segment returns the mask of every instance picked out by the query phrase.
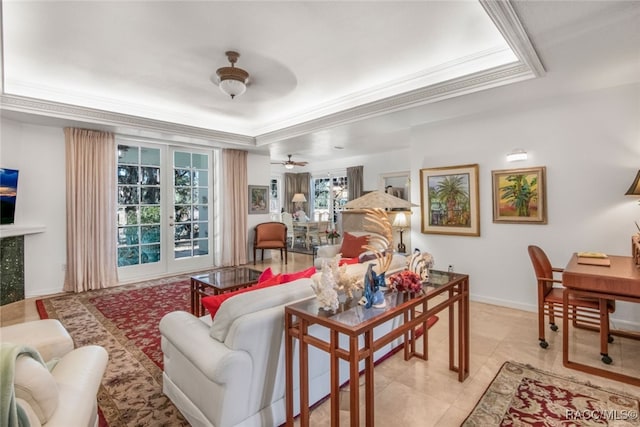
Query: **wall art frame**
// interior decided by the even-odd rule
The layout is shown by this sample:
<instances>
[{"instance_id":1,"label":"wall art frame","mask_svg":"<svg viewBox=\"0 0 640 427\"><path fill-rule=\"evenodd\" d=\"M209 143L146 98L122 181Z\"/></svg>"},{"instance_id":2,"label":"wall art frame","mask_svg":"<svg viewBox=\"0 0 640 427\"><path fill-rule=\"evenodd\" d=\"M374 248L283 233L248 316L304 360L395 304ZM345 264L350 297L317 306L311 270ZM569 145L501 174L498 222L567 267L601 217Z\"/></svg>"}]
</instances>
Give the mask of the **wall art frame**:
<instances>
[{"instance_id":1,"label":"wall art frame","mask_svg":"<svg viewBox=\"0 0 640 427\"><path fill-rule=\"evenodd\" d=\"M269 214L269 186L248 185L248 214Z\"/></svg>"},{"instance_id":2,"label":"wall art frame","mask_svg":"<svg viewBox=\"0 0 640 427\"><path fill-rule=\"evenodd\" d=\"M547 224L546 187L546 170L544 166L526 168L499 170L492 170L493 223L501 223Z\"/></svg>"},{"instance_id":3,"label":"wall art frame","mask_svg":"<svg viewBox=\"0 0 640 427\"><path fill-rule=\"evenodd\" d=\"M480 237L479 185L478 180L479 164L464 165L432 168L424 168L420 170L421 210L421 217L422 233L429 234L441 234Z\"/></svg>"}]
</instances>

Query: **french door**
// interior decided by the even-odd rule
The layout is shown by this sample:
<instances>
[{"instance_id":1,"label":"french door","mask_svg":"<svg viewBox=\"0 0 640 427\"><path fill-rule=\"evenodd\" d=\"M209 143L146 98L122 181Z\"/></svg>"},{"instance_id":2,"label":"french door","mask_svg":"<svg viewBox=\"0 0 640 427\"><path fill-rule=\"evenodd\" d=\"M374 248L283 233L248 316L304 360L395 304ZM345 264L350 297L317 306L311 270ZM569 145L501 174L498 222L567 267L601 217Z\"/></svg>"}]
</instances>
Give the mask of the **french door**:
<instances>
[{"instance_id":1,"label":"french door","mask_svg":"<svg viewBox=\"0 0 640 427\"><path fill-rule=\"evenodd\" d=\"M118 273L121 281L207 268L213 265L213 236L209 232L213 218L209 203L212 198L212 151L121 142L118 146Z\"/></svg>"}]
</instances>

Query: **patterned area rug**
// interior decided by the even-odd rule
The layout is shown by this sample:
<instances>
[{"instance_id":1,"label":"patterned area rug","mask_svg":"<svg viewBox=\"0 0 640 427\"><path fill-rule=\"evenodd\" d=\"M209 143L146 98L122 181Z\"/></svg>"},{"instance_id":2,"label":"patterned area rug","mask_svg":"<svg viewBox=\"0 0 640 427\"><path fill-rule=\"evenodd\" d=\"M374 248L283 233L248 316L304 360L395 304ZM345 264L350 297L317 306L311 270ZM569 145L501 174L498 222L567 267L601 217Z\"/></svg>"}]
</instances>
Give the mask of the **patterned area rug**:
<instances>
[{"instance_id":1,"label":"patterned area rug","mask_svg":"<svg viewBox=\"0 0 640 427\"><path fill-rule=\"evenodd\" d=\"M640 426L639 414L640 404L638 398L614 391L605 389L514 362L506 362L502 367L472 412L464 422L464 426L596 426Z\"/></svg>"},{"instance_id":2,"label":"patterned area rug","mask_svg":"<svg viewBox=\"0 0 640 427\"><path fill-rule=\"evenodd\" d=\"M106 348L109 354L109 361L98 396L98 402L105 421L110 427L133 426L189 426L172 402L162 392L162 356L158 326L160 320L167 312L190 309L189 276L179 276L170 278L114 288L50 298L36 301L41 317L58 318L72 336L76 347L92 344L100 345Z\"/></svg>"}]
</instances>

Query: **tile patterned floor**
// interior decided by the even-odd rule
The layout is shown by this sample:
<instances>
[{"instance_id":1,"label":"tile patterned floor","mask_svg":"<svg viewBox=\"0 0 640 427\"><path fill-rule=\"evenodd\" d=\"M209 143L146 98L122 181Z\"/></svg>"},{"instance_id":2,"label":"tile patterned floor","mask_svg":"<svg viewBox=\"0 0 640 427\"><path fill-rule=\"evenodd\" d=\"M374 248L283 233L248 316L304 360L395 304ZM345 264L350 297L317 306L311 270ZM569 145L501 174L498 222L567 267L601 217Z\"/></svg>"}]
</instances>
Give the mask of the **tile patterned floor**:
<instances>
[{"instance_id":1,"label":"tile patterned floor","mask_svg":"<svg viewBox=\"0 0 640 427\"><path fill-rule=\"evenodd\" d=\"M375 368L375 413L376 425L429 426L458 426L466 417L505 361L512 360L568 376L604 387L616 389L640 397L640 388L564 368L562 364L562 333L548 332L549 349L543 350L537 345L537 317L535 313L473 302L470 304L471 320L470 348L471 352L470 375L464 383L458 383L456 374L448 370L447 316L440 316L440 320L429 332L429 361L414 360L404 362L401 351ZM609 369L617 370L640 378L640 342L616 337L609 349L614 362ZM572 331L571 340L573 359L601 367L598 351L598 334L587 331ZM0 324L5 325L38 319L34 297L23 301L0 307ZM311 265L311 256L290 253L288 265L281 264L274 252L274 259L257 264L259 268L270 266L277 272L295 272ZM329 405L326 401L311 413L312 426L329 426ZM341 404L341 424L348 425L348 393L343 393Z\"/></svg>"}]
</instances>

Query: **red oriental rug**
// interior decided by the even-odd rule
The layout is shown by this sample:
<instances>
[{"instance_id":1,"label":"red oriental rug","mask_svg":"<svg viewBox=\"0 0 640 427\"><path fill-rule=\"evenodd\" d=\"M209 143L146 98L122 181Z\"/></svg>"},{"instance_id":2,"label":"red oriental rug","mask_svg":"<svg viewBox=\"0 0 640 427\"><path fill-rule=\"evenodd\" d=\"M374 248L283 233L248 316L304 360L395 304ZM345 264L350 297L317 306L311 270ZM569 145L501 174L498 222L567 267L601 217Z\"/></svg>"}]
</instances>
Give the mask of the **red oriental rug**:
<instances>
[{"instance_id":1,"label":"red oriental rug","mask_svg":"<svg viewBox=\"0 0 640 427\"><path fill-rule=\"evenodd\" d=\"M606 389L514 362L506 362L503 366L463 424L467 427L476 426L601 426L640 426L639 412L640 402L638 398L616 391Z\"/></svg>"}]
</instances>

